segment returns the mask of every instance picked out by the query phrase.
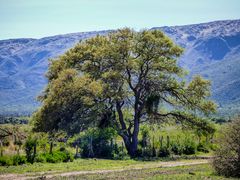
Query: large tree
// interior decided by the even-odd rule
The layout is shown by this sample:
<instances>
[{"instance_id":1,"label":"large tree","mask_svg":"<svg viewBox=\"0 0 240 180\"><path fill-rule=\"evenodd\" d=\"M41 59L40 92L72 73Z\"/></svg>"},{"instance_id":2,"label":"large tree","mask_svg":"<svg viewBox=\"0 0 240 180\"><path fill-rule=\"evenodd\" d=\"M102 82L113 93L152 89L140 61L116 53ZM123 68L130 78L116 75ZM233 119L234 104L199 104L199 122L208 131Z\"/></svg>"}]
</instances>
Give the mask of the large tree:
<instances>
[{"instance_id":1,"label":"large tree","mask_svg":"<svg viewBox=\"0 0 240 180\"><path fill-rule=\"evenodd\" d=\"M105 36L97 36L80 42L74 47L58 58L52 61L47 75L49 82L47 87L41 98L43 105L34 116L36 129L40 129L49 131L55 129L66 129L71 132L71 128L77 131L90 124L106 124L115 127L122 138L128 152L132 157L136 155L140 124L144 122L154 122L158 123L173 120L186 126L200 129L204 131L209 132L213 130L203 117L207 115L215 110L215 104L207 98L210 96L210 82L203 79L199 76L194 77L193 80L187 83L183 79L186 73L182 68L178 66L177 60L184 50L176 45L166 36L160 30L145 30L138 32L126 28L112 32ZM159 105L167 107L164 111L159 111Z\"/></svg>"}]
</instances>

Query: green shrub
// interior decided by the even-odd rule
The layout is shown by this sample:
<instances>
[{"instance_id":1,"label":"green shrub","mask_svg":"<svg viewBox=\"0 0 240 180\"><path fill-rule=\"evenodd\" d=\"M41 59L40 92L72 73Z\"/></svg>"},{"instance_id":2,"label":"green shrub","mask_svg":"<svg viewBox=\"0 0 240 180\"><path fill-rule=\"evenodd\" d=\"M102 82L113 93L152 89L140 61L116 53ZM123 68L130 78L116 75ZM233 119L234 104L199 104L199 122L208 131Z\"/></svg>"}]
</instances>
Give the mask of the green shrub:
<instances>
[{"instance_id":1,"label":"green shrub","mask_svg":"<svg viewBox=\"0 0 240 180\"><path fill-rule=\"evenodd\" d=\"M27 162L33 163L35 159L36 155L36 154L37 139L36 138L32 138L31 136L29 137L28 138L25 143L25 150L26 154Z\"/></svg>"},{"instance_id":2,"label":"green shrub","mask_svg":"<svg viewBox=\"0 0 240 180\"><path fill-rule=\"evenodd\" d=\"M141 138L139 142L140 146L143 148L144 148L150 145L150 130L148 126L146 125L142 125L144 126L141 126L140 130Z\"/></svg>"},{"instance_id":3,"label":"green shrub","mask_svg":"<svg viewBox=\"0 0 240 180\"><path fill-rule=\"evenodd\" d=\"M196 152L197 147L195 142L193 140L187 139L184 141L183 147L184 145L183 150L183 154L190 155L197 153Z\"/></svg>"},{"instance_id":4,"label":"green shrub","mask_svg":"<svg viewBox=\"0 0 240 180\"><path fill-rule=\"evenodd\" d=\"M24 156L19 155L15 155L13 156L4 156L0 157L0 166L6 166L17 165L21 165L26 163L27 161L26 162L26 157Z\"/></svg>"},{"instance_id":5,"label":"green shrub","mask_svg":"<svg viewBox=\"0 0 240 180\"><path fill-rule=\"evenodd\" d=\"M153 151L151 147L149 145L148 147L142 148L142 154L140 154L140 156L145 157L152 157L153 155ZM156 154L155 155L156 157Z\"/></svg>"},{"instance_id":6,"label":"green shrub","mask_svg":"<svg viewBox=\"0 0 240 180\"><path fill-rule=\"evenodd\" d=\"M65 160L66 156L64 153L59 152L55 152L51 154L49 153L46 154L46 161L50 163L55 163L62 162L64 158Z\"/></svg>"},{"instance_id":7,"label":"green shrub","mask_svg":"<svg viewBox=\"0 0 240 180\"><path fill-rule=\"evenodd\" d=\"M51 163L66 162L70 162L68 161L72 162L73 160L74 159L72 154L68 151L64 149L65 150L60 149L63 151L59 151L61 150L51 153L42 153L36 156L35 161L36 162L43 162L41 163L47 162Z\"/></svg>"},{"instance_id":8,"label":"green shrub","mask_svg":"<svg viewBox=\"0 0 240 180\"><path fill-rule=\"evenodd\" d=\"M0 165L3 166L9 166L13 165L13 162L12 157L8 156L1 156L0 159Z\"/></svg>"},{"instance_id":9,"label":"green shrub","mask_svg":"<svg viewBox=\"0 0 240 180\"><path fill-rule=\"evenodd\" d=\"M63 160L63 162L70 162L68 161L72 162L74 159L74 158L73 154L66 150L62 151L61 152L65 154L64 158L65 157Z\"/></svg>"},{"instance_id":10,"label":"green shrub","mask_svg":"<svg viewBox=\"0 0 240 180\"><path fill-rule=\"evenodd\" d=\"M158 155L160 157L166 157L170 156L171 152L170 154L171 151L169 150L171 149L165 146L162 147L160 147Z\"/></svg>"},{"instance_id":11,"label":"green shrub","mask_svg":"<svg viewBox=\"0 0 240 180\"><path fill-rule=\"evenodd\" d=\"M18 155L14 155L12 158L13 165L21 165L26 163L27 161L25 156Z\"/></svg>"},{"instance_id":12,"label":"green shrub","mask_svg":"<svg viewBox=\"0 0 240 180\"><path fill-rule=\"evenodd\" d=\"M207 144L205 143L199 143L197 147L197 151L207 153L209 152L209 148Z\"/></svg>"},{"instance_id":13,"label":"green shrub","mask_svg":"<svg viewBox=\"0 0 240 180\"><path fill-rule=\"evenodd\" d=\"M214 143L210 143L212 144L209 144L209 148L214 151L216 151L218 147L218 145Z\"/></svg>"},{"instance_id":14,"label":"green shrub","mask_svg":"<svg viewBox=\"0 0 240 180\"><path fill-rule=\"evenodd\" d=\"M85 132L80 138L80 140L81 156L85 158L91 158L95 157L100 158L113 158L114 154L118 153L119 151L118 145L113 143L113 137L114 139L117 135L116 131L115 130L111 128L107 128L101 129L93 128L95 129L90 129Z\"/></svg>"},{"instance_id":15,"label":"green shrub","mask_svg":"<svg viewBox=\"0 0 240 180\"><path fill-rule=\"evenodd\" d=\"M238 116L230 123L225 126L222 130L218 139L217 138L217 143L218 147L215 152L215 154L213 162L213 166L218 175L223 175L229 177L236 177L240 178L240 126L240 116Z\"/></svg>"},{"instance_id":16,"label":"green shrub","mask_svg":"<svg viewBox=\"0 0 240 180\"><path fill-rule=\"evenodd\" d=\"M46 157L44 153L40 153L42 154L38 154L35 159L35 162L39 162L43 163L47 162L46 159Z\"/></svg>"},{"instance_id":17,"label":"green shrub","mask_svg":"<svg viewBox=\"0 0 240 180\"><path fill-rule=\"evenodd\" d=\"M115 160L129 160L130 158L130 157L127 152L125 148L124 149L116 153L114 153L112 158Z\"/></svg>"},{"instance_id":18,"label":"green shrub","mask_svg":"<svg viewBox=\"0 0 240 180\"><path fill-rule=\"evenodd\" d=\"M183 149L184 149L182 145L183 144L181 144L178 142L172 142L171 145L171 151L176 155L182 155L183 153Z\"/></svg>"}]
</instances>

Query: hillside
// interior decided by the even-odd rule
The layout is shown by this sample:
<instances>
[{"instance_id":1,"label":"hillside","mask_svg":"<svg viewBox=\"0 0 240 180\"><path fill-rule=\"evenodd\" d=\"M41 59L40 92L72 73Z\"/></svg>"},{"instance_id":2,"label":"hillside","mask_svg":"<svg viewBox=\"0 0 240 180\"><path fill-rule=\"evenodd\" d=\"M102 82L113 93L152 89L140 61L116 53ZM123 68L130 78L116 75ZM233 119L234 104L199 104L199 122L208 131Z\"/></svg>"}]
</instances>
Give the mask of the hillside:
<instances>
[{"instance_id":1,"label":"hillside","mask_svg":"<svg viewBox=\"0 0 240 180\"><path fill-rule=\"evenodd\" d=\"M48 66L48 59L56 57L62 54L67 50L75 45L79 41L96 35L97 34L106 34L105 30L100 32L96 32L78 33L48 37L39 39L16 39L4 40L0 41L0 106L1 108L0 113L21 113L26 114L30 113L36 109L40 104L36 101L36 97L40 94L47 82L47 81L44 75L46 73Z\"/></svg>"},{"instance_id":2,"label":"hillside","mask_svg":"<svg viewBox=\"0 0 240 180\"><path fill-rule=\"evenodd\" d=\"M155 27L152 29L160 29L173 39L176 43L185 48L185 54L180 58L179 64L189 70L191 76L195 74L201 74L206 78L212 80L212 88L213 92L212 97L218 104L222 113L239 111L240 97L240 24L240 20L231 20L227 21L221 21L183 26L163 27ZM88 32L60 35L38 39L13 39L0 41L0 113L30 113L36 109L39 105L36 100L36 96L40 94L47 82L44 76L48 66L48 59L56 57L63 53L68 49L81 40L100 34L107 34L109 31Z\"/></svg>"}]
</instances>

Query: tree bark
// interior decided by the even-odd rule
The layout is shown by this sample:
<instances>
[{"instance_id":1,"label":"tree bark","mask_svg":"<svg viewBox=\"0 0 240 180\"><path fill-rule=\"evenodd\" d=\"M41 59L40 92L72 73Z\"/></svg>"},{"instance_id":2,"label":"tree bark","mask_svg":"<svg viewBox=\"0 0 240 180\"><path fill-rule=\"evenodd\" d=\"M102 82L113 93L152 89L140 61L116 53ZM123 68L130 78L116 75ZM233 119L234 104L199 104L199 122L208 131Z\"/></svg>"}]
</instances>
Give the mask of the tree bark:
<instances>
[{"instance_id":1,"label":"tree bark","mask_svg":"<svg viewBox=\"0 0 240 180\"><path fill-rule=\"evenodd\" d=\"M50 149L49 153L52 154L53 146L53 142L51 140L50 145Z\"/></svg>"},{"instance_id":2,"label":"tree bark","mask_svg":"<svg viewBox=\"0 0 240 180\"><path fill-rule=\"evenodd\" d=\"M3 144L1 140L0 141L0 155L2 158L3 154Z\"/></svg>"},{"instance_id":3,"label":"tree bark","mask_svg":"<svg viewBox=\"0 0 240 180\"><path fill-rule=\"evenodd\" d=\"M120 134L123 139L124 143L128 153L129 154L131 158L133 158L137 156L138 137L139 131L139 121L137 118L134 123L133 129L133 133L130 133L132 134L127 133L127 129L126 129L122 132L126 132L121 134Z\"/></svg>"},{"instance_id":4,"label":"tree bark","mask_svg":"<svg viewBox=\"0 0 240 180\"><path fill-rule=\"evenodd\" d=\"M139 128L139 124L138 120L135 120L134 125L134 129L133 131L131 145L129 155L132 157L136 157L137 153L138 138Z\"/></svg>"},{"instance_id":5,"label":"tree bark","mask_svg":"<svg viewBox=\"0 0 240 180\"><path fill-rule=\"evenodd\" d=\"M35 157L37 153L37 149L35 148L37 148L37 144L35 142L34 147L34 157Z\"/></svg>"},{"instance_id":6,"label":"tree bark","mask_svg":"<svg viewBox=\"0 0 240 180\"><path fill-rule=\"evenodd\" d=\"M133 122L133 127L131 123L128 128L125 123L122 109L122 107L124 103L118 102L116 104L116 108L118 115L121 128L119 131L119 135L123 138L126 149L131 158L133 158L137 156L138 137L139 131L139 125L141 113L143 107L139 102L140 94L141 93L137 92L135 94L135 101L134 110L135 112ZM131 128L133 128L133 132L131 132Z\"/></svg>"}]
</instances>

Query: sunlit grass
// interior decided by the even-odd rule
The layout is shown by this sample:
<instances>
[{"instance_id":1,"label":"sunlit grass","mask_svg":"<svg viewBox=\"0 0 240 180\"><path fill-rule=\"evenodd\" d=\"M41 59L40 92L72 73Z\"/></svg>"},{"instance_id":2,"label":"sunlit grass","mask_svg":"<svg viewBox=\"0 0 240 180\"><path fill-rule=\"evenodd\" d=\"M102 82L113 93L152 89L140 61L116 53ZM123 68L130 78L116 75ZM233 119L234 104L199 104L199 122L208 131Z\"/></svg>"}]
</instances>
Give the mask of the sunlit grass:
<instances>
[{"instance_id":1,"label":"sunlit grass","mask_svg":"<svg viewBox=\"0 0 240 180\"><path fill-rule=\"evenodd\" d=\"M20 174L24 173L28 173L49 172L47 173L56 172L60 172L79 171L87 171L103 169L104 170L124 169L139 168L148 168L159 167L159 163L165 161L169 161L169 159L164 159L152 161L134 160L117 160L97 159L77 159L72 162L62 163L41 163L27 164L16 166L0 166L0 172L1 174L10 173L15 173ZM187 160L181 159L183 160L178 160L178 162L191 162L196 160ZM173 162L174 164L174 161L170 161Z\"/></svg>"},{"instance_id":2,"label":"sunlit grass","mask_svg":"<svg viewBox=\"0 0 240 180\"><path fill-rule=\"evenodd\" d=\"M54 179L69 179L73 180L78 179L129 179L137 179L158 180L180 180L193 179L200 180L204 179L213 180L221 180L219 179L226 180L230 180L233 178L226 178L221 176L217 176L214 172L210 164L203 164L201 165L182 166L178 167L158 168L153 168L137 170L131 170L131 169L119 172L104 173L88 174L74 176L62 177L54 177Z\"/></svg>"}]
</instances>

